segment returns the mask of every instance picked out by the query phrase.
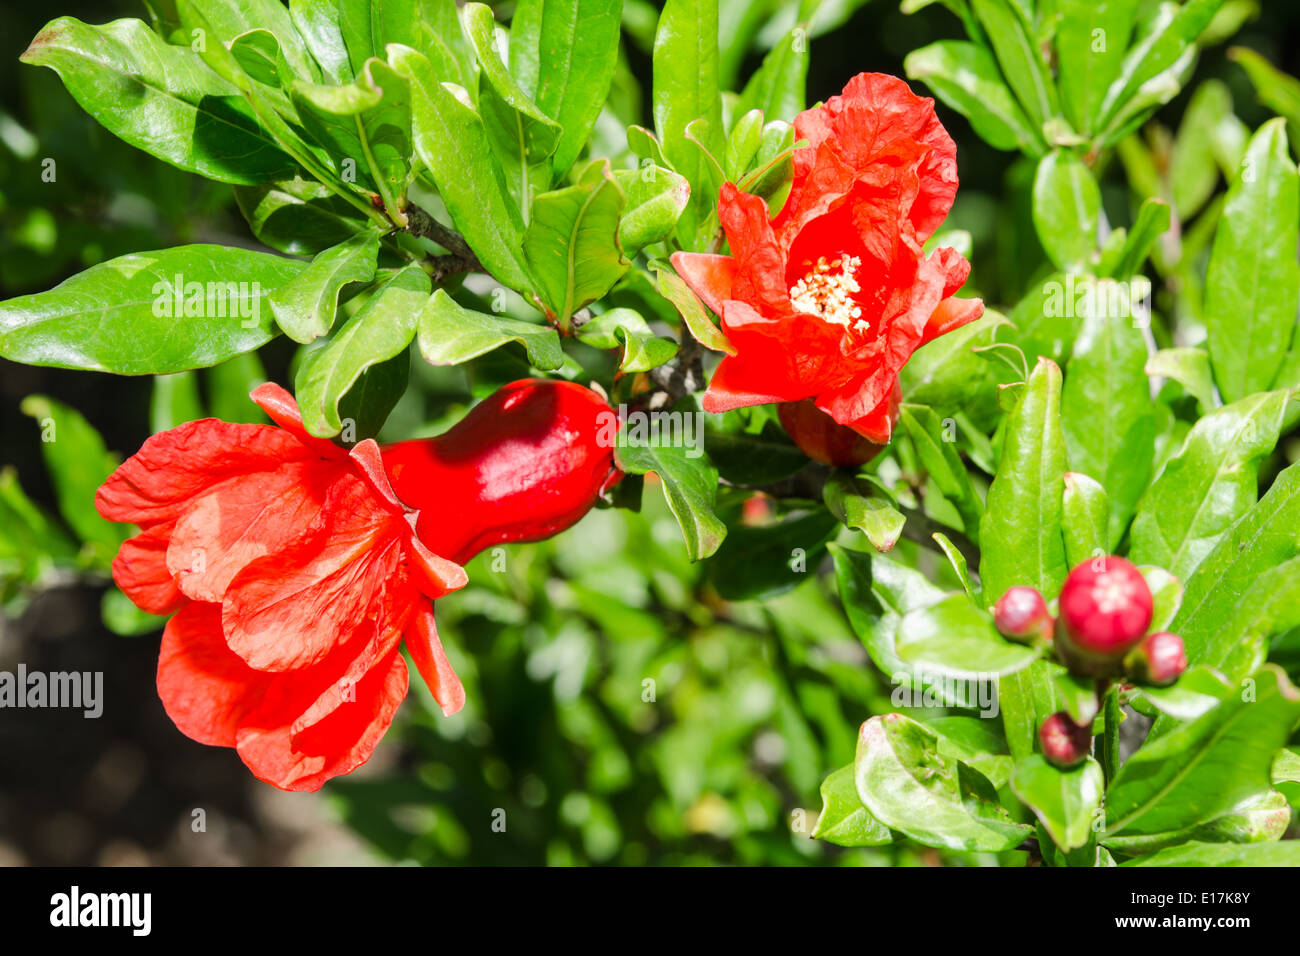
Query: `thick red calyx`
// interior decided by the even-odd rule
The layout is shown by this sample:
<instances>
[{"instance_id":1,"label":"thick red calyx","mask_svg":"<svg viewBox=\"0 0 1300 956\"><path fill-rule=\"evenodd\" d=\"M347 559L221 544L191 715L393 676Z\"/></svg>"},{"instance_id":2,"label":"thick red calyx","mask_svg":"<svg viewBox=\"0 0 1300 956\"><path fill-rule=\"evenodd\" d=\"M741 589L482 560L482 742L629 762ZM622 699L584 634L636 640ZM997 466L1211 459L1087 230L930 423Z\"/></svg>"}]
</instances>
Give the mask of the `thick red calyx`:
<instances>
[{"instance_id":1,"label":"thick red calyx","mask_svg":"<svg viewBox=\"0 0 1300 956\"><path fill-rule=\"evenodd\" d=\"M1178 635L1165 631L1149 634L1125 657L1124 668L1126 675L1138 683L1162 686L1174 683L1187 668L1188 664L1183 641Z\"/></svg>"},{"instance_id":2,"label":"thick red calyx","mask_svg":"<svg viewBox=\"0 0 1300 956\"><path fill-rule=\"evenodd\" d=\"M611 410L600 395L575 383L528 379L507 384L480 403L447 432L434 438L395 443L382 449L384 465L398 498L420 512L416 533L427 548L460 564L495 544L541 540L572 526L590 510L602 492L622 478L613 461Z\"/></svg>"},{"instance_id":3,"label":"thick red calyx","mask_svg":"<svg viewBox=\"0 0 1300 956\"><path fill-rule=\"evenodd\" d=\"M1067 712L1062 711L1052 715L1045 720L1039 730L1039 738L1041 750L1045 758L1054 765L1063 768L1076 766L1085 760L1091 749L1091 727L1076 724Z\"/></svg>"},{"instance_id":4,"label":"thick red calyx","mask_svg":"<svg viewBox=\"0 0 1300 956\"><path fill-rule=\"evenodd\" d=\"M1095 676L1111 676L1118 673L1123 656L1141 640L1150 624L1153 610L1153 598L1144 578L1134 565L1120 557L1111 556L1081 564L1069 574L1060 595L1055 645L1062 660L1074 673Z\"/></svg>"},{"instance_id":5,"label":"thick red calyx","mask_svg":"<svg viewBox=\"0 0 1300 956\"><path fill-rule=\"evenodd\" d=\"M796 445L811 459L835 467L855 467L872 459L886 446L870 440L852 428L839 424L825 412L818 408L812 398L797 402L782 403L777 407L780 422ZM898 421L901 393L896 385L891 400L891 426Z\"/></svg>"},{"instance_id":6,"label":"thick red calyx","mask_svg":"<svg viewBox=\"0 0 1300 956\"><path fill-rule=\"evenodd\" d=\"M1051 639L1053 621L1042 595L1033 587L1017 586L1007 590L994 606L994 623L1000 633L1010 640L1026 643L1038 640L1047 641Z\"/></svg>"}]
</instances>

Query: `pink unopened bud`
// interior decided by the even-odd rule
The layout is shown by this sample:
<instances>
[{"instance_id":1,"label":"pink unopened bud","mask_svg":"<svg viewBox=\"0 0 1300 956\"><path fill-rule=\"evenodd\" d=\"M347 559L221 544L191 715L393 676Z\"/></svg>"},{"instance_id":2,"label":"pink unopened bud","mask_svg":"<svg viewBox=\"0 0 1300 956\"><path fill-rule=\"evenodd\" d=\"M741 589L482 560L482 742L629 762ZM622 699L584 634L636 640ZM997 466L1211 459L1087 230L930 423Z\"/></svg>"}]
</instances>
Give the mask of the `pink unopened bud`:
<instances>
[{"instance_id":1,"label":"pink unopened bud","mask_svg":"<svg viewBox=\"0 0 1300 956\"><path fill-rule=\"evenodd\" d=\"M993 611L995 626L1004 637L1017 642L1028 643L1038 640L1050 641L1053 621L1042 595L1035 588L1024 586L1015 586L1006 591L997 602Z\"/></svg>"},{"instance_id":2,"label":"pink unopened bud","mask_svg":"<svg viewBox=\"0 0 1300 956\"><path fill-rule=\"evenodd\" d=\"M1184 644L1181 637L1170 632L1163 631L1150 634L1124 658L1125 673L1137 682L1159 686L1171 684L1186 670L1188 665Z\"/></svg>"},{"instance_id":3,"label":"pink unopened bud","mask_svg":"<svg viewBox=\"0 0 1300 956\"><path fill-rule=\"evenodd\" d=\"M1062 711L1052 715L1045 720L1039 730L1040 745L1044 757L1055 766L1065 769L1078 765L1088 756L1091 750L1091 727L1076 724L1067 712Z\"/></svg>"},{"instance_id":4,"label":"pink unopened bud","mask_svg":"<svg viewBox=\"0 0 1300 956\"><path fill-rule=\"evenodd\" d=\"M1055 641L1058 655L1073 673L1090 676L1113 676L1118 673L1123 656L1141 640L1150 623L1153 611L1153 599L1149 588L1139 570L1123 557L1109 556L1080 564L1070 572L1062 589Z\"/></svg>"}]
</instances>

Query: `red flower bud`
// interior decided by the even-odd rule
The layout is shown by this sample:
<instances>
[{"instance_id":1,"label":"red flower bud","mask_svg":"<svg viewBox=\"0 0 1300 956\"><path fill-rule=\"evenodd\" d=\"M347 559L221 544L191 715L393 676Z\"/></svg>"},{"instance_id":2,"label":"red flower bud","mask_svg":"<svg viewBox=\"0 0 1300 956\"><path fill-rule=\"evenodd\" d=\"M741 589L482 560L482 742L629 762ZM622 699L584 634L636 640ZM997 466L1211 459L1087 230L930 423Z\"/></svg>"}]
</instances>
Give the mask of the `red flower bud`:
<instances>
[{"instance_id":1,"label":"red flower bud","mask_svg":"<svg viewBox=\"0 0 1300 956\"><path fill-rule=\"evenodd\" d=\"M1055 766L1065 769L1078 765L1088 756L1091 750L1091 730L1089 726L1076 724L1067 712L1062 711L1054 714L1047 718L1040 727L1039 734L1040 745L1044 757Z\"/></svg>"},{"instance_id":2,"label":"red flower bud","mask_svg":"<svg viewBox=\"0 0 1300 956\"><path fill-rule=\"evenodd\" d=\"M851 428L837 423L826 413L817 407L812 398L797 402L782 403L777 407L781 423L796 445L810 458L823 464L839 467L856 467L875 457L886 446L872 441ZM891 399L891 427L898 422L901 393L896 383Z\"/></svg>"},{"instance_id":3,"label":"red flower bud","mask_svg":"<svg viewBox=\"0 0 1300 956\"><path fill-rule=\"evenodd\" d=\"M1030 643L1036 640L1049 641L1052 633L1053 621L1042 595L1033 587L1017 586L1007 590L995 605L993 613L995 625L1000 633L1009 640L1025 643Z\"/></svg>"},{"instance_id":4,"label":"red flower bud","mask_svg":"<svg viewBox=\"0 0 1300 956\"><path fill-rule=\"evenodd\" d=\"M613 412L598 394L573 382L521 380L502 387L471 410L461 421L439 437L395 443L382 449L384 465L397 496L410 507L421 511L416 533L427 548L460 564L494 544L543 540L573 525L589 511L601 493L622 478L613 461L613 448L605 437Z\"/></svg>"},{"instance_id":5,"label":"red flower bud","mask_svg":"<svg viewBox=\"0 0 1300 956\"><path fill-rule=\"evenodd\" d=\"M1171 684L1187 669L1188 664L1183 641L1179 636L1170 632L1160 631L1149 635L1124 658L1124 672L1136 682L1160 686Z\"/></svg>"},{"instance_id":6,"label":"red flower bud","mask_svg":"<svg viewBox=\"0 0 1300 956\"><path fill-rule=\"evenodd\" d=\"M1056 629L1056 648L1063 662L1075 673L1092 676L1111 676L1118 673L1121 659L1145 634L1152 617L1153 599L1145 580L1136 567L1122 557L1111 556L1081 564L1068 575L1059 599L1060 611Z\"/></svg>"}]
</instances>

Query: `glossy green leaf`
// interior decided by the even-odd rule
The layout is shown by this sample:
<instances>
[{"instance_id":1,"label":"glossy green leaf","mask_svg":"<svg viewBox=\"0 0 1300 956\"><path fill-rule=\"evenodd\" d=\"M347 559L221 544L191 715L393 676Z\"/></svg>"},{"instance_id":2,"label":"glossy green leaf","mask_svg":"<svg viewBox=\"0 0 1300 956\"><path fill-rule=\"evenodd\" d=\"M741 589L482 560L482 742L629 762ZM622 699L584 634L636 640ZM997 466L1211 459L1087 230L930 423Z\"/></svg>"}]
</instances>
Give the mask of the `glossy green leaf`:
<instances>
[{"instance_id":1,"label":"glossy green leaf","mask_svg":"<svg viewBox=\"0 0 1300 956\"><path fill-rule=\"evenodd\" d=\"M379 234L369 229L320 253L298 275L271 294L269 303L278 325L292 340L305 344L327 334L333 325L340 292L350 283L368 283L374 278L379 247Z\"/></svg>"},{"instance_id":2,"label":"glossy green leaf","mask_svg":"<svg viewBox=\"0 0 1300 956\"><path fill-rule=\"evenodd\" d=\"M1167 630L1179 611L1185 590L1180 580L1163 568L1151 565L1142 565L1137 568L1143 576L1152 594L1153 602L1153 611L1149 631Z\"/></svg>"},{"instance_id":3,"label":"glossy green leaf","mask_svg":"<svg viewBox=\"0 0 1300 956\"><path fill-rule=\"evenodd\" d=\"M578 184L537 196L533 204L532 215L523 239L523 248L531 272L535 279L537 294L547 314L565 328L575 311L605 294L626 271L629 264L617 243L619 222L626 200L611 172L608 161L598 161L590 166Z\"/></svg>"},{"instance_id":4,"label":"glossy green leaf","mask_svg":"<svg viewBox=\"0 0 1300 956\"><path fill-rule=\"evenodd\" d=\"M1195 666L1184 672L1174 684L1166 687L1140 687L1138 692L1154 709L1179 721L1190 721L1199 718L1234 692L1235 688L1213 669L1205 666Z\"/></svg>"},{"instance_id":5,"label":"glossy green leaf","mask_svg":"<svg viewBox=\"0 0 1300 956\"><path fill-rule=\"evenodd\" d=\"M1300 866L1300 841L1293 840L1275 843L1235 844L1191 842L1131 861L1122 865L1145 867L1291 867Z\"/></svg>"},{"instance_id":6,"label":"glossy green leaf","mask_svg":"<svg viewBox=\"0 0 1300 956\"><path fill-rule=\"evenodd\" d=\"M1045 61L1033 38L1023 10L1016 0L971 0L971 7L985 29L1003 72L1029 118L1036 125L1040 125L1059 111L1056 89Z\"/></svg>"},{"instance_id":7,"label":"glossy green leaf","mask_svg":"<svg viewBox=\"0 0 1300 956\"><path fill-rule=\"evenodd\" d=\"M1242 175L1233 182L1215 237L1206 279L1205 312L1210 360L1218 387L1227 403L1273 386L1295 331L1300 304L1300 265L1295 254L1300 235L1300 175L1289 153L1284 122L1278 118L1265 124L1250 142L1243 164Z\"/></svg>"},{"instance_id":8,"label":"glossy green leaf","mask_svg":"<svg viewBox=\"0 0 1300 956\"><path fill-rule=\"evenodd\" d=\"M377 287L366 302L325 345L309 353L301 364L296 377L295 389L304 424L308 431L320 437L332 437L344 428L339 404L366 371L403 353L416 333L417 324L431 291L429 276L413 264L394 274Z\"/></svg>"},{"instance_id":9,"label":"glossy green leaf","mask_svg":"<svg viewBox=\"0 0 1300 956\"><path fill-rule=\"evenodd\" d=\"M988 614L977 607L966 593L949 595L934 605L909 611L899 620L894 648L900 659L920 672L960 680L986 680L1007 675L1023 669L1039 656L1035 649L1007 641L998 634Z\"/></svg>"},{"instance_id":10,"label":"glossy green leaf","mask_svg":"<svg viewBox=\"0 0 1300 956\"><path fill-rule=\"evenodd\" d=\"M192 245L127 255L93 266L46 291L0 302L0 356L22 363L127 374L160 374L213 365L239 353L258 348L273 336L272 314L264 299L304 268L302 262L239 248L214 245Z\"/></svg>"},{"instance_id":11,"label":"glossy green leaf","mask_svg":"<svg viewBox=\"0 0 1300 956\"><path fill-rule=\"evenodd\" d=\"M1100 190L1092 173L1074 151L1057 149L1043 157L1038 165L1033 188L1033 217L1038 236L1049 257L1058 268L1076 270L1088 263L1097 245L1098 218L1101 204Z\"/></svg>"},{"instance_id":12,"label":"glossy green leaf","mask_svg":"<svg viewBox=\"0 0 1300 956\"><path fill-rule=\"evenodd\" d=\"M1041 359L1030 377L1020 403L1007 419L1003 448L997 472L986 499L986 511L980 527L981 556L980 575L984 588L984 602L993 603L1012 585L1036 586L1048 598L1057 594L1067 571L1064 543L1061 531L1065 465L1065 447L1060 425L1061 372L1051 360ZM1012 755L1018 760L1032 752L1037 726L1046 713L1039 713L1042 702L1051 700L1049 678L1042 663L1001 680L999 688L1002 714Z\"/></svg>"},{"instance_id":13,"label":"glossy green leaf","mask_svg":"<svg viewBox=\"0 0 1300 956\"><path fill-rule=\"evenodd\" d=\"M1202 415L1207 414L1217 407L1208 353L1204 349L1193 347L1178 347L1158 350L1147 360L1146 371L1149 376L1157 376L1174 380L1196 399Z\"/></svg>"},{"instance_id":14,"label":"glossy green leaf","mask_svg":"<svg viewBox=\"0 0 1300 956\"><path fill-rule=\"evenodd\" d=\"M1000 805L989 780L963 762L940 752L938 736L921 724L897 713L870 718L861 729L854 767L858 795L871 814L883 824L926 845L993 852L1014 848L1033 832L1031 827L1015 823Z\"/></svg>"},{"instance_id":15,"label":"glossy green leaf","mask_svg":"<svg viewBox=\"0 0 1300 956\"><path fill-rule=\"evenodd\" d=\"M844 847L877 846L892 843L892 835L888 827L876 820L863 804L856 791L854 768L851 764L837 770L825 779L820 788L823 806L812 834L813 838Z\"/></svg>"},{"instance_id":16,"label":"glossy green leaf","mask_svg":"<svg viewBox=\"0 0 1300 956\"><path fill-rule=\"evenodd\" d=\"M289 15L312 58L318 66L325 81L340 84L350 82L354 77L340 23L340 13L338 5L334 0L290 0Z\"/></svg>"},{"instance_id":17,"label":"glossy green leaf","mask_svg":"<svg viewBox=\"0 0 1300 956\"><path fill-rule=\"evenodd\" d=\"M851 475L836 472L827 482L824 488L824 500L831 513L848 527L862 532L878 551L888 551L896 544L905 524L905 517L866 482L857 482Z\"/></svg>"},{"instance_id":18,"label":"glossy green leaf","mask_svg":"<svg viewBox=\"0 0 1300 956\"><path fill-rule=\"evenodd\" d=\"M1041 136L1030 123L1003 80L993 56L982 46L966 41L943 40L909 53L903 62L908 79L923 81L938 99L967 118L978 135L995 148L1003 150L1021 150L1033 156L1040 156L1046 150Z\"/></svg>"},{"instance_id":19,"label":"glossy green leaf","mask_svg":"<svg viewBox=\"0 0 1300 956\"><path fill-rule=\"evenodd\" d=\"M154 376L150 407L150 431L156 434L187 422L204 418L202 401L200 396L198 374L191 371Z\"/></svg>"},{"instance_id":20,"label":"glossy green leaf","mask_svg":"<svg viewBox=\"0 0 1300 956\"><path fill-rule=\"evenodd\" d=\"M389 52L389 63L410 82L412 98L412 126L415 149L433 178L457 228L493 277L521 292L532 288L523 253L524 224L520 211L512 199L499 161L493 151L481 117L467 101L463 88L440 82L426 57L409 48L394 46Z\"/></svg>"},{"instance_id":21,"label":"glossy green leaf","mask_svg":"<svg viewBox=\"0 0 1300 956\"><path fill-rule=\"evenodd\" d=\"M1130 558L1137 563L1160 565L1185 581L1231 525L1255 503L1259 461L1275 447L1287 393L1278 391L1252 395L1205 416L1193 427L1181 451L1169 460L1140 502L1133 524Z\"/></svg>"},{"instance_id":22,"label":"glossy green leaf","mask_svg":"<svg viewBox=\"0 0 1300 956\"><path fill-rule=\"evenodd\" d=\"M1090 839L1094 815L1101 805L1104 783L1101 766L1090 756L1080 767L1064 770L1053 767L1041 754L1032 754L1019 762L1011 779L1011 788L1018 798L1031 808L1059 848L1068 851L1084 846Z\"/></svg>"},{"instance_id":23,"label":"glossy green leaf","mask_svg":"<svg viewBox=\"0 0 1300 956\"><path fill-rule=\"evenodd\" d=\"M1075 129L1085 134L1096 131L1096 115L1108 88L1118 75L1133 27L1137 0L1061 0L1059 6L1061 18L1056 30L1055 43L1061 97L1066 116Z\"/></svg>"},{"instance_id":24,"label":"glossy green leaf","mask_svg":"<svg viewBox=\"0 0 1300 956\"><path fill-rule=\"evenodd\" d=\"M1126 281L1140 272L1144 263L1158 240L1169 229L1171 222L1171 211L1168 203L1152 197L1143 201L1133 225L1127 233L1117 261L1109 275L1119 281Z\"/></svg>"},{"instance_id":25,"label":"glossy green leaf","mask_svg":"<svg viewBox=\"0 0 1300 956\"><path fill-rule=\"evenodd\" d=\"M555 329L500 315L490 315L463 308L442 289L437 289L418 317L418 339L421 355L433 365L461 364L514 341L527 350L529 363L540 370L558 369L565 361Z\"/></svg>"},{"instance_id":26,"label":"glossy green leaf","mask_svg":"<svg viewBox=\"0 0 1300 956\"><path fill-rule=\"evenodd\" d=\"M293 177L298 166L260 125L236 88L216 75L189 49L168 45L141 21L123 19L101 26L88 25L68 16L49 22L21 58L27 63L55 69L76 101L100 124L131 145L180 168L217 181L238 184L255 184Z\"/></svg>"},{"instance_id":27,"label":"glossy green leaf","mask_svg":"<svg viewBox=\"0 0 1300 956\"><path fill-rule=\"evenodd\" d=\"M551 160L556 176L562 175L579 156L607 97L618 57L622 0L524 0L516 6L511 25L510 67L522 87L544 113L556 121L562 129Z\"/></svg>"},{"instance_id":28,"label":"glossy green leaf","mask_svg":"<svg viewBox=\"0 0 1300 956\"><path fill-rule=\"evenodd\" d=\"M723 154L723 127L718 75L718 0L667 0L660 17L654 43L652 104L656 127L665 156L673 168L691 183L693 201L681 223L684 236L693 236L715 199L703 189L708 179L708 161L698 146L686 138L686 126L698 119L705 119L708 138L703 145L717 157Z\"/></svg>"},{"instance_id":29,"label":"glossy green leaf","mask_svg":"<svg viewBox=\"0 0 1300 956\"><path fill-rule=\"evenodd\" d=\"M594 317L582 325L578 332L578 339L596 348L623 350L619 368L625 372L647 371L668 361L677 353L678 345L672 339L656 336L644 318L632 309L615 308Z\"/></svg>"},{"instance_id":30,"label":"glossy green leaf","mask_svg":"<svg viewBox=\"0 0 1300 956\"><path fill-rule=\"evenodd\" d=\"M1110 503L1105 490L1097 481L1085 474L1067 472L1064 477L1062 528L1067 564L1072 567L1099 554L1104 555L1111 553L1109 542Z\"/></svg>"},{"instance_id":31,"label":"glossy green leaf","mask_svg":"<svg viewBox=\"0 0 1300 956\"><path fill-rule=\"evenodd\" d=\"M1062 426L1071 470L1094 477L1108 492L1109 508L1107 554L1116 548L1149 481L1154 454L1155 422L1145 367L1148 353L1143 334L1130 319L1099 308L1083 316L1066 373L1061 402ZM1098 281L1099 299L1106 297L1103 290L1114 285L1107 280Z\"/></svg>"},{"instance_id":32,"label":"glossy green leaf","mask_svg":"<svg viewBox=\"0 0 1300 956\"><path fill-rule=\"evenodd\" d=\"M1270 665L1254 674L1252 692L1233 694L1203 715L1142 746L1123 766L1107 791L1107 836L1152 834L1180 830L1220 815L1245 799L1269 789L1271 764L1300 718L1300 695L1279 668Z\"/></svg>"},{"instance_id":33,"label":"glossy green leaf","mask_svg":"<svg viewBox=\"0 0 1300 956\"><path fill-rule=\"evenodd\" d=\"M1219 181L1219 168L1213 143L1214 136L1223 117L1232 113L1233 106L1231 94L1226 85L1216 81L1208 81L1199 85L1193 93L1181 120L1174 145L1168 174L1175 211L1181 221L1190 220L1212 196Z\"/></svg>"},{"instance_id":34,"label":"glossy green leaf","mask_svg":"<svg viewBox=\"0 0 1300 956\"><path fill-rule=\"evenodd\" d=\"M665 240L672 234L690 198L690 187L685 178L670 170L652 165L644 165L636 170L614 170L613 175L626 196L626 206L618 225L617 240L625 255L632 256L648 245Z\"/></svg>"},{"instance_id":35,"label":"glossy green leaf","mask_svg":"<svg viewBox=\"0 0 1300 956\"><path fill-rule=\"evenodd\" d=\"M313 255L347 240L369 224L358 217L356 211L321 184L299 180L267 186L235 188L236 201L254 236L264 244L281 252L296 255Z\"/></svg>"},{"instance_id":36,"label":"glossy green leaf","mask_svg":"<svg viewBox=\"0 0 1300 956\"><path fill-rule=\"evenodd\" d=\"M805 92L809 62L809 42L806 22L797 25L766 54L758 70L752 75L742 91L736 110L737 115L757 109L767 118L791 120L805 108Z\"/></svg>"},{"instance_id":37,"label":"glossy green leaf","mask_svg":"<svg viewBox=\"0 0 1300 956\"><path fill-rule=\"evenodd\" d=\"M690 560L697 561L716 553L727 533L725 525L714 513L717 491L717 471L704 456L694 453L699 450L647 442L629 445L624 429L620 434L615 456L619 469L629 474L656 474L660 480L668 504L682 531Z\"/></svg>"},{"instance_id":38,"label":"glossy green leaf","mask_svg":"<svg viewBox=\"0 0 1300 956\"><path fill-rule=\"evenodd\" d=\"M939 490L956 508L968 533L977 540L984 506L973 486L969 473L957 450L955 428L951 437L936 413L930 407L915 405L904 405L901 410L901 421L913 444L920 462Z\"/></svg>"},{"instance_id":39,"label":"glossy green leaf","mask_svg":"<svg viewBox=\"0 0 1300 956\"><path fill-rule=\"evenodd\" d=\"M657 274L657 289L678 311L691 334L705 347L731 355L735 355L735 349L720 328L709 317L703 304L693 291L669 266L651 263Z\"/></svg>"},{"instance_id":40,"label":"glossy green leaf","mask_svg":"<svg viewBox=\"0 0 1300 956\"><path fill-rule=\"evenodd\" d=\"M1054 664L1050 668L1053 691L1061 709L1067 712L1077 724L1091 726L1099 711L1099 704L1096 681L1092 679L1075 675Z\"/></svg>"},{"instance_id":41,"label":"glossy green leaf","mask_svg":"<svg viewBox=\"0 0 1300 956\"><path fill-rule=\"evenodd\" d=\"M982 355L972 350L993 344L999 338L999 330L1008 325L1008 320L998 313L987 310L981 318L934 340L918 349L900 372L900 381L904 402L930 406L942 412L949 413L966 408L982 392L992 393L997 383L1002 380L998 370Z\"/></svg>"},{"instance_id":42,"label":"glossy green leaf","mask_svg":"<svg viewBox=\"0 0 1300 956\"><path fill-rule=\"evenodd\" d=\"M337 0L340 29L348 50L349 61L354 75L360 75L367 60L373 57L382 60L386 58L386 47L391 43L418 49L420 41L421 0Z\"/></svg>"},{"instance_id":43,"label":"glossy green leaf","mask_svg":"<svg viewBox=\"0 0 1300 956\"><path fill-rule=\"evenodd\" d=\"M252 31L264 32L273 36L285 60L295 75L305 79L316 79L316 67L301 36L293 23L289 12L280 0L190 0L190 4L199 11L216 32L216 39L228 45L241 36L246 36Z\"/></svg>"},{"instance_id":44,"label":"glossy green leaf","mask_svg":"<svg viewBox=\"0 0 1300 956\"><path fill-rule=\"evenodd\" d=\"M748 171L761 143L764 123L764 115L762 109L752 109L742 114L735 122L726 143L723 165L727 178L732 181L738 180Z\"/></svg>"}]
</instances>

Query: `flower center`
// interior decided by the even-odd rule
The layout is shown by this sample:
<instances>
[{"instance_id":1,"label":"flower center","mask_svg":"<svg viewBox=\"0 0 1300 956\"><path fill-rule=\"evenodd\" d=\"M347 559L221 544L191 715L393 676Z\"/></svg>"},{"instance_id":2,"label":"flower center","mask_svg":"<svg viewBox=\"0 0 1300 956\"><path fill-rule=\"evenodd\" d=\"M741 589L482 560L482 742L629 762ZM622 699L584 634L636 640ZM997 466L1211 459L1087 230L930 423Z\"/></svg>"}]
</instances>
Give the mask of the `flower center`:
<instances>
[{"instance_id":1,"label":"flower center","mask_svg":"<svg viewBox=\"0 0 1300 956\"><path fill-rule=\"evenodd\" d=\"M851 295L861 290L854 276L862 264L858 257L847 256L829 261L823 256L818 259L812 270L789 289L792 304L799 311L817 316L825 321L847 328L864 329L869 324L860 318L862 311Z\"/></svg>"}]
</instances>

